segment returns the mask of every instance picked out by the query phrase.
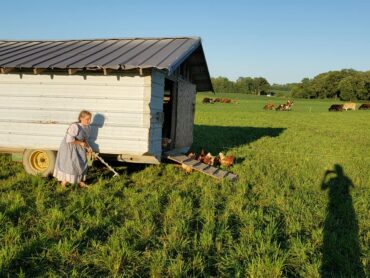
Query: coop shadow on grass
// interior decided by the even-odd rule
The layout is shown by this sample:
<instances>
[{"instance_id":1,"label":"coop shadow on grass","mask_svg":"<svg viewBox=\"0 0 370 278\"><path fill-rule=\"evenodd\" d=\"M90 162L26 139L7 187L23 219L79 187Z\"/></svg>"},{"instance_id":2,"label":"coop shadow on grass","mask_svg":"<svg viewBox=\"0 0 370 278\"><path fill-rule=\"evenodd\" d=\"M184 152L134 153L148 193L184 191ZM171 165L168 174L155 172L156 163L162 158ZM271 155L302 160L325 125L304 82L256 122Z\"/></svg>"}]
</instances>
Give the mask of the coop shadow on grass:
<instances>
[{"instance_id":1,"label":"coop shadow on grass","mask_svg":"<svg viewBox=\"0 0 370 278\"><path fill-rule=\"evenodd\" d=\"M118 161L112 157L102 155L105 161L121 176L128 176L134 173L139 172L143 170L148 166L147 164L127 163ZM104 164L97 160L93 162L93 166L89 168L86 181L88 184L92 184L98 181L100 178L105 180L107 179L111 179L114 175Z\"/></svg>"},{"instance_id":2,"label":"coop shadow on grass","mask_svg":"<svg viewBox=\"0 0 370 278\"><path fill-rule=\"evenodd\" d=\"M226 152L231 148L251 143L263 137L278 137L286 128L273 128L251 127L242 127L194 125L194 142L193 147L194 151L199 152L203 148L208 152L216 154L220 152ZM140 164L126 164L103 157L119 174L128 175L142 170L148 165ZM111 178L113 175L106 167L97 161L93 163L96 167L89 170L87 183L95 183L99 178ZM237 158L236 163L241 163L244 158Z\"/></svg>"},{"instance_id":3,"label":"coop shadow on grass","mask_svg":"<svg viewBox=\"0 0 370 278\"><path fill-rule=\"evenodd\" d=\"M198 125L194 125L194 143L193 145L194 151L199 152L202 148L209 152L216 154L220 152L227 152L229 149L243 145L249 144L263 137L276 137L282 134L282 133L286 128L243 127L237 126L218 126Z\"/></svg>"},{"instance_id":4,"label":"coop shadow on grass","mask_svg":"<svg viewBox=\"0 0 370 278\"><path fill-rule=\"evenodd\" d=\"M357 216L354 209L350 192L351 188L355 188L355 186L350 178L344 174L343 167L336 163L333 170L327 170L324 175L321 185L321 190L328 190L328 203L326 211L326 216L324 224L322 253L323 252L321 267L320 271L322 277L365 277L365 273L361 261L361 253L358 235L359 231Z\"/></svg>"}]
</instances>

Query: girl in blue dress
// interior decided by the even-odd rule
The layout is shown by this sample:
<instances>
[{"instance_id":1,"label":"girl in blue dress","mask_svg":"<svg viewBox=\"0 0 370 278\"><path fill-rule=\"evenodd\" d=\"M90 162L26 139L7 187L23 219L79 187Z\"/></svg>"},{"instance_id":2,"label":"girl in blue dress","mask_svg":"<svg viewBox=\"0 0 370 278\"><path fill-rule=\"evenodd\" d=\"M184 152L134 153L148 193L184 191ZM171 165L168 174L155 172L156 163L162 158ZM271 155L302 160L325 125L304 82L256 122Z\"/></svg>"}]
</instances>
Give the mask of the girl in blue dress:
<instances>
[{"instance_id":1,"label":"girl in blue dress","mask_svg":"<svg viewBox=\"0 0 370 278\"><path fill-rule=\"evenodd\" d=\"M86 152L93 152L87 142L90 132L90 126L92 114L88 111L84 110L80 112L77 122L70 125L60 145L57 155L54 172L53 176L59 181L61 182L62 187L66 187L66 183L77 184L81 187L87 187L85 182L88 165L87 164Z\"/></svg>"}]
</instances>

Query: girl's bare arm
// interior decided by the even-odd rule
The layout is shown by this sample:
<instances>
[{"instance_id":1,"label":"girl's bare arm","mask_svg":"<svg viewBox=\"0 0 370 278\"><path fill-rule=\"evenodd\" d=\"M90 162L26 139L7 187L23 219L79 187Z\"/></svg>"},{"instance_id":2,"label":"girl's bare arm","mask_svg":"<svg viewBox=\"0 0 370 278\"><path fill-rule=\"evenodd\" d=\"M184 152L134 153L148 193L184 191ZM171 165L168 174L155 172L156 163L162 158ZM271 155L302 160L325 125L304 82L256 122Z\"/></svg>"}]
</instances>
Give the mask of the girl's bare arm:
<instances>
[{"instance_id":1,"label":"girl's bare arm","mask_svg":"<svg viewBox=\"0 0 370 278\"><path fill-rule=\"evenodd\" d=\"M88 146L86 142L85 141L77 140L77 139L74 141L69 143L71 144L80 145L82 147L87 147Z\"/></svg>"}]
</instances>

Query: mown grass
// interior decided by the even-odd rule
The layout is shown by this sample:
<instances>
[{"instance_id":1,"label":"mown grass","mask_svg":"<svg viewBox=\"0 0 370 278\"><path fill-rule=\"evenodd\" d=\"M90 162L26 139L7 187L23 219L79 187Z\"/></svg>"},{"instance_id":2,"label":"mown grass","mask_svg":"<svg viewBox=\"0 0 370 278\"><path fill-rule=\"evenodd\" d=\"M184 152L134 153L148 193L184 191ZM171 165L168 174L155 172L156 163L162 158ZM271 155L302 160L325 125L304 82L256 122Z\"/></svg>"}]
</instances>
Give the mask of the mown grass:
<instances>
[{"instance_id":1,"label":"mown grass","mask_svg":"<svg viewBox=\"0 0 370 278\"><path fill-rule=\"evenodd\" d=\"M93 186L86 191L73 187L65 191L61 190L55 181L27 175L19 164L11 161L9 156L0 155L0 276L103 277L149 276L158 277L210 276L263 277L365 277L370 275L370 227L369 210L370 188L370 115L369 111L327 112L330 101L296 100L292 112L262 111L265 102L284 103L285 99L242 96L234 94L222 96L239 99L237 104L202 104L201 99L208 94L200 94L197 98L194 151L203 148L214 153L223 151L236 156L238 162L230 170L240 176L237 182L219 182L199 173L186 174L175 165L167 164L136 169L121 170L122 176L113 180L105 170L94 168L89 171Z\"/></svg>"}]
</instances>

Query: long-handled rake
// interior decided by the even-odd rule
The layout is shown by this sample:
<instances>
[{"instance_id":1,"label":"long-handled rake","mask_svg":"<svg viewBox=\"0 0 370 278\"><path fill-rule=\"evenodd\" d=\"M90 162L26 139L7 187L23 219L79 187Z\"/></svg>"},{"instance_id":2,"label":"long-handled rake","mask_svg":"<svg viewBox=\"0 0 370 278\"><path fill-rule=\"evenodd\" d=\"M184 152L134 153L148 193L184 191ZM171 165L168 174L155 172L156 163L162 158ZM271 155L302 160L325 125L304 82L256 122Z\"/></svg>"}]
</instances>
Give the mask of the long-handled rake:
<instances>
[{"instance_id":1,"label":"long-handled rake","mask_svg":"<svg viewBox=\"0 0 370 278\"><path fill-rule=\"evenodd\" d=\"M96 157L96 158L100 160L101 164L102 163L110 170L114 173L113 177L118 177L119 175L113 168L113 167L108 164L104 159L99 156L99 153L94 152L92 151L91 154ZM87 147L85 147L86 151L92 150L91 146L90 148L89 142L88 144L87 141L83 141L87 144Z\"/></svg>"},{"instance_id":2,"label":"long-handled rake","mask_svg":"<svg viewBox=\"0 0 370 278\"><path fill-rule=\"evenodd\" d=\"M99 153L92 152L93 156L94 156L102 162L108 169L114 173L113 177L118 176L120 176L108 163L104 161L104 159L99 156Z\"/></svg>"},{"instance_id":3,"label":"long-handled rake","mask_svg":"<svg viewBox=\"0 0 370 278\"><path fill-rule=\"evenodd\" d=\"M105 162L103 158L98 155L100 154L92 151L91 154L101 161L108 169L114 173L113 177L118 176L120 176L106 161ZM89 147L91 151L92 149L88 144L88 147L85 147L86 151L90 150L89 149ZM85 142L87 143L86 140Z\"/></svg>"}]
</instances>

